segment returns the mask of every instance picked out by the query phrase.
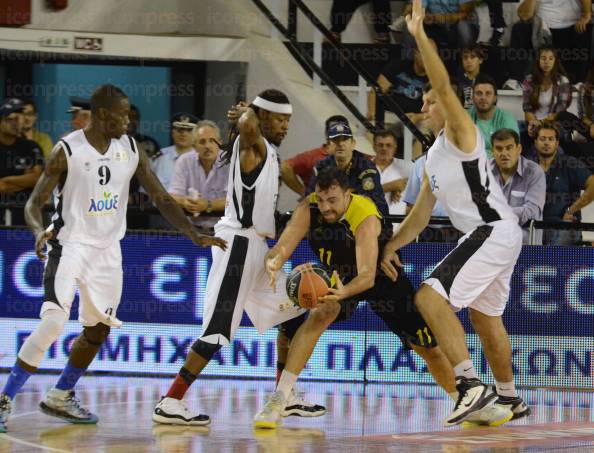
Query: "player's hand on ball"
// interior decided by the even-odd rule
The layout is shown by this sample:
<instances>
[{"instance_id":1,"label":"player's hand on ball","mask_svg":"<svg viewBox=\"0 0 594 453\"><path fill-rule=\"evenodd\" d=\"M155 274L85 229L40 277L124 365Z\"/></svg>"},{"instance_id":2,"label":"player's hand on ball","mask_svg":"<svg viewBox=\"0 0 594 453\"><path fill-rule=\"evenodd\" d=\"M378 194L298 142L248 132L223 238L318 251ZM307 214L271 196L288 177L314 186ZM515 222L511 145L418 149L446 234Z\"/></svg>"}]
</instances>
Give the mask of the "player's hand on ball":
<instances>
[{"instance_id":1,"label":"player's hand on ball","mask_svg":"<svg viewBox=\"0 0 594 453\"><path fill-rule=\"evenodd\" d=\"M400 260L395 250L389 243L385 246L380 266L382 270L392 281L396 281L398 276L398 272L397 267L404 267Z\"/></svg>"},{"instance_id":2,"label":"player's hand on ball","mask_svg":"<svg viewBox=\"0 0 594 453\"><path fill-rule=\"evenodd\" d=\"M344 289L344 286L338 274L335 270L333 273L333 278L335 282L335 288L329 288L329 293L326 295L318 298L318 303L338 302L346 298L346 293Z\"/></svg>"},{"instance_id":3,"label":"player's hand on ball","mask_svg":"<svg viewBox=\"0 0 594 453\"><path fill-rule=\"evenodd\" d=\"M45 231L40 232L36 235L35 248L37 257L41 260L45 260L46 256L44 252L45 244L49 240L53 237L53 231L43 230Z\"/></svg>"},{"instance_id":4,"label":"player's hand on ball","mask_svg":"<svg viewBox=\"0 0 594 453\"><path fill-rule=\"evenodd\" d=\"M270 279L270 286L275 293L276 291L276 275L277 271L281 269L282 265L279 255L272 255L269 253L265 256L264 262L265 272L267 273Z\"/></svg>"},{"instance_id":5,"label":"player's hand on ball","mask_svg":"<svg viewBox=\"0 0 594 453\"><path fill-rule=\"evenodd\" d=\"M227 250L227 242L220 238L213 236L201 234L194 231L191 236L192 242L196 245L201 247L205 247L216 246L223 250Z\"/></svg>"}]
</instances>

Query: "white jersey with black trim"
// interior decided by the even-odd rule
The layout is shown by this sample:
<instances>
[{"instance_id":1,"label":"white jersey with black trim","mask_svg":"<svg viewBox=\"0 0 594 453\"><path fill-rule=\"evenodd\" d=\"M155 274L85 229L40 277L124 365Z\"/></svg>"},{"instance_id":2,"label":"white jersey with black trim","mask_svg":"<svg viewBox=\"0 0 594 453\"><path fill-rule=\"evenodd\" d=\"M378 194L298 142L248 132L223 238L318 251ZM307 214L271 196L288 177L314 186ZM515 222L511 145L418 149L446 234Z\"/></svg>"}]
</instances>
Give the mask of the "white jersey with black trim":
<instances>
[{"instance_id":1,"label":"white jersey with black trim","mask_svg":"<svg viewBox=\"0 0 594 453\"><path fill-rule=\"evenodd\" d=\"M471 231L479 226L506 219L518 220L516 216L508 204L502 190L491 172L485 148L484 140L479 129L475 127L477 142L473 153L464 153L446 138L445 130L442 130L428 153L425 169L433 194L447 212L452 223L456 228L464 233Z\"/></svg>"},{"instance_id":2,"label":"white jersey with black trim","mask_svg":"<svg viewBox=\"0 0 594 453\"><path fill-rule=\"evenodd\" d=\"M54 236L61 243L73 242L104 248L123 238L126 230L126 215L130 181L136 171L139 159L138 150L133 138L123 134L119 139L112 139L105 154L99 153L87 140L83 130L77 130L60 139L67 161L67 175L64 183L57 186L54 192L55 211L50 228L54 230Z\"/></svg>"},{"instance_id":3,"label":"white jersey with black trim","mask_svg":"<svg viewBox=\"0 0 594 453\"><path fill-rule=\"evenodd\" d=\"M239 136L234 142L230 164L228 184L226 199L225 214L216 225L240 229L252 225L260 236L274 238L276 233L275 218L275 212L278 198L280 169L278 153L275 147L265 139L266 151L266 158L254 183L248 186L242 179L239 155ZM245 197L247 192L250 192L249 198L251 206L247 209Z\"/></svg>"}]
</instances>

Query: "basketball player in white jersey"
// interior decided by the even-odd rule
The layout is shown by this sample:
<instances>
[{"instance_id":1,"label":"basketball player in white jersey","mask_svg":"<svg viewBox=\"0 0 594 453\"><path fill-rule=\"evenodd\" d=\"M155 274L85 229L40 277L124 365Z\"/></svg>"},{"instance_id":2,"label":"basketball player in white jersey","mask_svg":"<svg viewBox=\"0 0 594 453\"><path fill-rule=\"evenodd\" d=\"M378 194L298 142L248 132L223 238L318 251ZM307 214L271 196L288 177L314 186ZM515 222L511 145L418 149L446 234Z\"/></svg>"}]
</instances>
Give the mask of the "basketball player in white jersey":
<instances>
[{"instance_id":1,"label":"basketball player in white jersey","mask_svg":"<svg viewBox=\"0 0 594 453\"><path fill-rule=\"evenodd\" d=\"M453 366L457 379L458 400L453 411L445 420L446 427L469 421L497 426L511 419L528 415L531 411L516 393L513 377L510 342L501 318L509 295L511 275L521 250L522 234L516 217L491 173L482 136L463 107L452 88L445 67L423 29L424 11L421 0L414 0L412 14L406 17L408 29L415 38L423 59L432 88L424 96L423 112L427 115L437 139L428 152L423 185L417 202L397 233L384 249L382 269L394 279L398 273L394 265L402 266L394 252L414 240L428 224L434 204L438 200L447 211L454 226L464 233L456 248L442 260L417 292L415 303ZM462 326L454 312L469 307L471 322L482 343L485 354L496 381L496 391L480 381L469 355Z\"/></svg>"},{"instance_id":2,"label":"basketball player in white jersey","mask_svg":"<svg viewBox=\"0 0 594 453\"><path fill-rule=\"evenodd\" d=\"M20 348L16 362L0 397L0 431L6 431L6 422L11 410L11 401L26 381L38 368L47 350L59 337L69 316L77 284L80 292L79 320L84 330L73 342L68 362L55 387L48 392L40 406L44 413L73 423L92 424L97 422L97 416L82 408L72 389L90 364L112 328L123 324L116 316L122 289L122 262L120 242L126 232L126 214L130 181L135 175L167 220L199 246L215 245L225 249L225 241L199 234L150 169L149 161L145 153L126 132L130 107L127 96L114 85L102 85L95 90L91 99L92 120L88 127L73 132L62 138L54 148L25 208L26 221L34 233L37 256L45 260L43 249L47 245L49 258L46 262L43 279L45 294L40 314L41 322ZM48 228L43 227L41 209L54 189L56 211Z\"/></svg>"},{"instance_id":3,"label":"basketball player in white jersey","mask_svg":"<svg viewBox=\"0 0 594 453\"><path fill-rule=\"evenodd\" d=\"M281 275L275 289L271 288L264 267L264 258L269 250L265 239L275 237L275 211L279 185L280 168L276 147L280 145L287 133L292 107L286 95L277 90L266 90L257 96L250 106L239 104L238 136L231 140L233 150L227 150L221 158L230 165L225 214L215 226L215 233L230 244L227 251L213 249L213 260L208 277L204 304L202 335L192 346L184 364L167 393L155 407L152 418L156 423L190 425L207 425L211 419L206 415L190 413L183 399L188 389L221 346L230 345L245 310L256 329L261 333L272 327L302 314L304 310L294 306L285 293L285 274ZM303 415L321 415L326 411L322 406L308 405L301 400L299 404L304 410L312 412ZM298 397L289 393L283 403L286 410Z\"/></svg>"}]
</instances>

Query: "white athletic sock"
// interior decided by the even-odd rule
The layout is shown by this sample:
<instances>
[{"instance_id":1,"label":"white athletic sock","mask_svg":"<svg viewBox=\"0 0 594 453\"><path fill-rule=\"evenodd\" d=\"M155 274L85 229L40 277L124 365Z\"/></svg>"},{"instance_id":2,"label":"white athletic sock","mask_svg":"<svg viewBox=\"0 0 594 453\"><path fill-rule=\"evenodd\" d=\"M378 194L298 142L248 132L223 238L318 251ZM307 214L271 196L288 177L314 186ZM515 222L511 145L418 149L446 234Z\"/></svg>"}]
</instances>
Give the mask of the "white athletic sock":
<instances>
[{"instance_id":1,"label":"white athletic sock","mask_svg":"<svg viewBox=\"0 0 594 453\"><path fill-rule=\"evenodd\" d=\"M455 376L457 377L461 376L469 379L474 378L478 379L478 376L471 360L465 360L454 367Z\"/></svg>"},{"instance_id":2,"label":"white athletic sock","mask_svg":"<svg viewBox=\"0 0 594 453\"><path fill-rule=\"evenodd\" d=\"M288 399L292 389L298 379L298 375L289 372L285 369L282 373L279 381L276 388L277 391L281 391L286 399Z\"/></svg>"},{"instance_id":3,"label":"white athletic sock","mask_svg":"<svg viewBox=\"0 0 594 453\"><path fill-rule=\"evenodd\" d=\"M517 397L518 395L513 381L509 382L497 382L496 380L496 386L497 394L501 396L510 397Z\"/></svg>"},{"instance_id":4,"label":"white athletic sock","mask_svg":"<svg viewBox=\"0 0 594 453\"><path fill-rule=\"evenodd\" d=\"M460 394L456 391L452 392L449 392L448 394L452 399L453 401L457 402L459 395Z\"/></svg>"}]
</instances>

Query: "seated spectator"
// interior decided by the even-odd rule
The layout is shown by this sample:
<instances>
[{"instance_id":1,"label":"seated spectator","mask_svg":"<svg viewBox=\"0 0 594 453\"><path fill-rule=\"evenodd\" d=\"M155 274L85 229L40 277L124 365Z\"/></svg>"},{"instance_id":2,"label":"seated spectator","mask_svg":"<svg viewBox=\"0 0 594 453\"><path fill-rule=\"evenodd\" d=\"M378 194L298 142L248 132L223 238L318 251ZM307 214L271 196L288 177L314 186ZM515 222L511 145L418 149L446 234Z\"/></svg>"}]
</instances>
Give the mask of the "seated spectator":
<instances>
[{"instance_id":1,"label":"seated spectator","mask_svg":"<svg viewBox=\"0 0 594 453\"><path fill-rule=\"evenodd\" d=\"M36 106L32 100L25 100L23 103L23 114L22 137L37 143L42 150L44 158L47 159L53 147L53 143L51 137L47 134L38 130L34 126L38 118Z\"/></svg>"},{"instance_id":2,"label":"seated spectator","mask_svg":"<svg viewBox=\"0 0 594 453\"><path fill-rule=\"evenodd\" d=\"M141 114L137 106L132 104L130 108L128 130L127 134L135 139L138 144L142 147L149 157L149 158L154 159L160 149L158 142L153 138L147 135L141 134L139 131L139 127L141 118Z\"/></svg>"},{"instance_id":3,"label":"seated spectator","mask_svg":"<svg viewBox=\"0 0 594 453\"><path fill-rule=\"evenodd\" d=\"M406 214L406 204L401 200L401 196L406 186L410 172L412 168L412 163L395 157L397 149L397 142L395 134L389 130L383 130L375 133L374 136L373 146L376 154L374 161L380 176L380 180L385 197L388 206L389 214L396 215L402 215Z\"/></svg>"},{"instance_id":4,"label":"seated spectator","mask_svg":"<svg viewBox=\"0 0 594 453\"><path fill-rule=\"evenodd\" d=\"M335 123L341 123L348 124L347 118L341 115L335 115L326 119L325 124L325 128L326 142L319 147L296 155L282 162L280 171L282 180L287 186L302 197L314 173L314 169L317 163L328 156L333 154L333 142L326 137L330 126Z\"/></svg>"},{"instance_id":5,"label":"seated spectator","mask_svg":"<svg viewBox=\"0 0 594 453\"><path fill-rule=\"evenodd\" d=\"M320 170L328 166L335 166L344 171L347 175L349 179L349 187L354 193L366 196L373 200L382 215L389 215L388 207L385 199L380 180L378 171L374 164L367 156L360 152L355 150L356 141L353 136L349 125L344 123L335 123L330 126L328 130L328 140L333 141L334 154L318 162L315 168L315 175ZM316 178L312 177L306 191L307 195L315 190Z\"/></svg>"},{"instance_id":6,"label":"seated spectator","mask_svg":"<svg viewBox=\"0 0 594 453\"><path fill-rule=\"evenodd\" d=\"M196 124L194 146L196 151L186 152L175 161L174 175L168 189L173 198L191 215L195 224L203 230L211 230L224 212L228 180L229 166L224 164L218 159L220 154L220 130L213 121L204 120Z\"/></svg>"},{"instance_id":7,"label":"seated spectator","mask_svg":"<svg viewBox=\"0 0 594 453\"><path fill-rule=\"evenodd\" d=\"M439 49L460 49L469 47L475 44L479 33L479 26L478 17L475 10L475 0L423 0L423 5L426 12L424 22L426 32L428 36L437 42ZM410 4L405 7L403 14L405 16L409 14L412 10L412 5ZM409 34L404 37L406 43L409 43L411 38Z\"/></svg>"},{"instance_id":8,"label":"seated spectator","mask_svg":"<svg viewBox=\"0 0 594 453\"><path fill-rule=\"evenodd\" d=\"M500 129L511 129L519 133L518 123L512 113L496 106L497 102L497 88L494 80L488 76L480 74L476 79L473 91L473 102L474 106L469 109L470 116L481 132L484 139L487 153L489 158L493 157L491 150L491 137L494 132Z\"/></svg>"},{"instance_id":9,"label":"seated spectator","mask_svg":"<svg viewBox=\"0 0 594 453\"><path fill-rule=\"evenodd\" d=\"M523 107L528 135L534 139L536 127L541 124L543 120L555 121L560 113L566 111L572 100L572 88L555 50L550 47L542 47L538 52L538 56L531 73L527 76L522 85L523 97Z\"/></svg>"},{"instance_id":10,"label":"seated spectator","mask_svg":"<svg viewBox=\"0 0 594 453\"><path fill-rule=\"evenodd\" d=\"M544 45L551 44L560 52L563 63L567 68L573 83L583 80L587 70L589 58L589 44L591 33L585 31L591 29L590 22L592 15L592 2L587 0L523 0L519 6L517 11L520 21L513 26L510 47L514 49L516 57L509 60L511 85L523 78L526 71L531 51ZM527 58L517 58L525 54Z\"/></svg>"},{"instance_id":11,"label":"seated spectator","mask_svg":"<svg viewBox=\"0 0 594 453\"><path fill-rule=\"evenodd\" d=\"M182 155L190 151L195 151L194 146L194 130L198 121L197 117L189 113L178 113L172 117L171 130L173 145L161 149L156 155L151 163L151 168L166 189L170 186L174 170L176 160Z\"/></svg>"},{"instance_id":12,"label":"seated spectator","mask_svg":"<svg viewBox=\"0 0 594 453\"><path fill-rule=\"evenodd\" d=\"M72 114L71 123L72 131L86 128L90 124L91 118L91 113L90 100L88 99L77 97L71 97L69 98L71 106L66 112Z\"/></svg>"},{"instance_id":13,"label":"seated spectator","mask_svg":"<svg viewBox=\"0 0 594 453\"><path fill-rule=\"evenodd\" d=\"M389 93L394 99L403 112L409 115L414 122L415 116L419 115L423 102L423 89L428 81L423 61L419 50L415 48L412 61L405 59L396 59L384 67L378 77L377 82L383 94ZM375 90L371 89L369 93L368 102L368 111L367 115L370 120L377 119L379 124L381 124L386 108L382 102L377 102ZM436 46L434 41L431 43Z\"/></svg>"},{"instance_id":14,"label":"seated spectator","mask_svg":"<svg viewBox=\"0 0 594 453\"><path fill-rule=\"evenodd\" d=\"M540 165L545 170L547 185L547 195L543 215L543 221L581 221L581 209L594 201L594 177L582 162L575 158L566 154L559 146L560 131L555 124L549 121L545 121L535 129L535 145L529 157ZM581 232L570 230L543 230L543 245L578 245L581 241Z\"/></svg>"},{"instance_id":15,"label":"seated spectator","mask_svg":"<svg viewBox=\"0 0 594 453\"><path fill-rule=\"evenodd\" d=\"M505 33L506 24L503 15L502 0L484 0L488 7L490 19L490 23L492 30L491 36L489 40L488 39L488 44L492 46L501 46L504 33Z\"/></svg>"},{"instance_id":16,"label":"seated spectator","mask_svg":"<svg viewBox=\"0 0 594 453\"><path fill-rule=\"evenodd\" d=\"M561 141L563 149L575 157L579 158L584 161L591 171L594 169L594 99L593 95L594 85L594 65L593 63L584 82L578 91L578 116L566 111L560 113L557 117L557 121L561 126L561 128L571 134L571 138L569 137Z\"/></svg>"},{"instance_id":17,"label":"seated spectator","mask_svg":"<svg viewBox=\"0 0 594 453\"><path fill-rule=\"evenodd\" d=\"M17 99L6 99L0 107L0 166L0 193L4 204L15 205L4 210L0 205L0 214L5 225L25 225L24 214L24 206L42 172L43 160L43 155L37 143L21 137L23 102Z\"/></svg>"},{"instance_id":18,"label":"seated spectator","mask_svg":"<svg viewBox=\"0 0 594 453\"><path fill-rule=\"evenodd\" d=\"M546 194L546 180L544 171L538 164L521 156L522 149L519 135L516 130L508 129L501 129L492 134L492 148L494 157L491 161L491 169L496 180L502 188L509 205L518 217L520 226L524 226L531 220L542 220ZM534 244L542 244L542 230L535 230ZM523 228L523 244L529 244L529 228Z\"/></svg>"},{"instance_id":19,"label":"seated spectator","mask_svg":"<svg viewBox=\"0 0 594 453\"><path fill-rule=\"evenodd\" d=\"M423 153L419 158L414 161L408 180L406 187L401 199L407 205L406 212L408 214L416 202L420 191L425 171L425 165L427 153ZM423 232L418 239L423 242L457 242L461 236L460 232L453 227L436 225L430 224ZM449 218L447 212L441 205L439 201L436 201L431 214L432 217L440 217Z\"/></svg>"},{"instance_id":20,"label":"seated spectator","mask_svg":"<svg viewBox=\"0 0 594 453\"><path fill-rule=\"evenodd\" d=\"M462 54L462 65L463 71L458 80L458 90L463 93L464 101L464 108L468 109L473 106L473 88L477 77L481 70L481 66L486 57L483 49L479 44L463 49Z\"/></svg>"},{"instance_id":21,"label":"seated spectator","mask_svg":"<svg viewBox=\"0 0 594 453\"><path fill-rule=\"evenodd\" d=\"M349 23L355 10L364 4L371 1L373 11L372 20L375 31L374 43L381 44L390 44L390 39L388 26L391 24L391 12L389 0L334 0L332 4L331 13L331 31L337 41L341 42L341 33L345 30Z\"/></svg>"}]
</instances>

